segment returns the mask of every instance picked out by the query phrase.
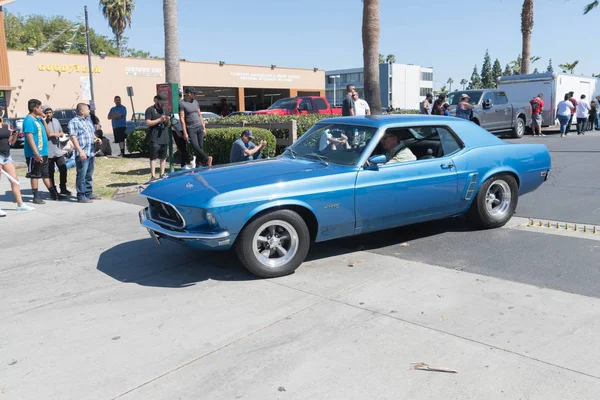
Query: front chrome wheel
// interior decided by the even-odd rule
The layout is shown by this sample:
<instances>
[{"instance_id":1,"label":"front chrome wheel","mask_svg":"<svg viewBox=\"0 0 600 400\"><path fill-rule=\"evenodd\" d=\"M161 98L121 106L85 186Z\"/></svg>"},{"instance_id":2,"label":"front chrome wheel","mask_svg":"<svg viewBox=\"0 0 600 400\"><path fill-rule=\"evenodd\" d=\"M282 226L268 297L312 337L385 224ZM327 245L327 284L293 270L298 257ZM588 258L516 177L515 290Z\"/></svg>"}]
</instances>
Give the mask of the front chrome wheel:
<instances>
[{"instance_id":1,"label":"front chrome wheel","mask_svg":"<svg viewBox=\"0 0 600 400\"><path fill-rule=\"evenodd\" d=\"M491 217L496 218L501 218L505 216L511 207L512 194L511 189L508 183L502 180L495 180L489 187L486 192L485 201L486 210Z\"/></svg>"},{"instance_id":2,"label":"front chrome wheel","mask_svg":"<svg viewBox=\"0 0 600 400\"><path fill-rule=\"evenodd\" d=\"M299 240L297 230L289 223L282 220L271 220L260 226L255 232L252 242L254 255L257 261L263 265L270 268L277 268L286 264L295 257L298 250L298 246Z\"/></svg>"}]
</instances>

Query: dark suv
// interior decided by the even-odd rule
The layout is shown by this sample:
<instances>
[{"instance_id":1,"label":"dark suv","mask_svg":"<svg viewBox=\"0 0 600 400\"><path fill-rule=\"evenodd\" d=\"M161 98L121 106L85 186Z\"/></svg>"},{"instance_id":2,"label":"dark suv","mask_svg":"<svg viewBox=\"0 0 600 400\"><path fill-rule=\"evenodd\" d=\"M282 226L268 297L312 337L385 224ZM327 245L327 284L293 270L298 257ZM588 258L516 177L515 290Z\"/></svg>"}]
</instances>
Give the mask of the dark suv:
<instances>
[{"instance_id":1,"label":"dark suv","mask_svg":"<svg viewBox=\"0 0 600 400\"><path fill-rule=\"evenodd\" d=\"M53 117L59 120L60 123L63 131L64 132L68 134L68 124L70 120L74 118L77 114L76 113L76 109L56 109L58 110L53 110Z\"/></svg>"}]
</instances>

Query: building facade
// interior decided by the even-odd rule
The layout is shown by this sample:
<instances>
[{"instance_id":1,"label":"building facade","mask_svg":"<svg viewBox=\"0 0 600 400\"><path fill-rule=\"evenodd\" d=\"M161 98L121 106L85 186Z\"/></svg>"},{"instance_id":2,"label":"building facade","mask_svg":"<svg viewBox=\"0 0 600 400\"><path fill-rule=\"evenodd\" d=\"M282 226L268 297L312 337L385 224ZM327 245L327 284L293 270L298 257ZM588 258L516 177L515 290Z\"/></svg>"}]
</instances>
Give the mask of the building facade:
<instances>
[{"instance_id":1,"label":"building facade","mask_svg":"<svg viewBox=\"0 0 600 400\"><path fill-rule=\"evenodd\" d=\"M379 64L381 98L382 108L391 107L395 109L418 109L421 101L425 99L426 94L433 91L433 68L407 64ZM326 97L330 103L340 105L345 95L345 89L348 84L354 84L361 98L364 98L364 68L353 68L325 71L325 80Z\"/></svg>"},{"instance_id":2,"label":"building facade","mask_svg":"<svg viewBox=\"0 0 600 400\"><path fill-rule=\"evenodd\" d=\"M316 69L302 69L284 68L273 65L269 67L198 62L180 62L182 88L194 87L202 110L224 115L234 111L252 111L266 108L280 98L308 95L324 96L324 71ZM38 53L28 54L24 51L5 51L5 59L0 54L0 61L5 60L8 66L5 84L0 87L0 112L9 117L24 117L27 113L27 101L34 97L56 109L72 109L80 102L90 103L91 96L87 55L73 55L58 53ZM121 96L123 104L128 107L130 117L133 111L142 112L153 103L153 98L156 93L156 84L165 83L164 60L131 58L105 57L94 55L92 59L92 80L96 112L106 133L112 131L107 116L115 95ZM127 87L133 87L133 103L127 95Z\"/></svg>"}]
</instances>

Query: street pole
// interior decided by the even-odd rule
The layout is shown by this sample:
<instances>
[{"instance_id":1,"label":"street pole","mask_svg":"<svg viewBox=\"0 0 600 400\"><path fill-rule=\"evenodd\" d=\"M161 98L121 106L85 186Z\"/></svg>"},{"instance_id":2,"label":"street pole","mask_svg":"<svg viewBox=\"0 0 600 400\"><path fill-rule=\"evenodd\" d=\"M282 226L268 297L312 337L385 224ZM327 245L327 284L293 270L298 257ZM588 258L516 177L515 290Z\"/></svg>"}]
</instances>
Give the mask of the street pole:
<instances>
[{"instance_id":1,"label":"street pole","mask_svg":"<svg viewBox=\"0 0 600 400\"><path fill-rule=\"evenodd\" d=\"M88 6L84 6L85 14L86 36L87 45L88 65L89 70L90 88L91 98L90 107L93 112L95 108L94 89L93 82L92 63L91 58L90 35L89 33L88 12Z\"/></svg>"},{"instance_id":2,"label":"street pole","mask_svg":"<svg viewBox=\"0 0 600 400\"><path fill-rule=\"evenodd\" d=\"M332 77L334 81L334 97L333 95L334 102L333 106L335 106L337 105L336 96L336 78L340 78L340 75L334 75L330 77Z\"/></svg>"}]
</instances>

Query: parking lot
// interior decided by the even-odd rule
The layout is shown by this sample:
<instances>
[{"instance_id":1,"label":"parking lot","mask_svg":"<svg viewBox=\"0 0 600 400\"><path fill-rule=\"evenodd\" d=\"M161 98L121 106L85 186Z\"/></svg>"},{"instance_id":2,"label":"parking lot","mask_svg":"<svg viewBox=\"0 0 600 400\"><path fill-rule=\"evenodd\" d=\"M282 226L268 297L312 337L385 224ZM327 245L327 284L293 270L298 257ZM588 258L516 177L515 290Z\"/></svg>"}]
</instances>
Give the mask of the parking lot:
<instances>
[{"instance_id":1,"label":"parking lot","mask_svg":"<svg viewBox=\"0 0 600 400\"><path fill-rule=\"evenodd\" d=\"M478 232L460 218L400 228L316 245L295 275L263 281L245 272L232 253L206 253L167 243L157 246L138 224L137 212L144 201L137 195L117 201L101 200L90 205L49 202L31 213L14 214L0 221L3 235L19 234L2 252L0 260L0 399L237 399L450 399L592 399L600 390L599 350L595 340L598 330L596 306L600 308L600 233L556 229L530 225L530 219L600 227L600 133L562 139L554 134L539 138L527 137L509 142L544 142L551 151L553 166L550 178L540 189L520 199L515 218L504 228ZM13 208L6 179L0 180L0 208ZM458 371L449 373L410 369L417 361Z\"/></svg>"}]
</instances>

